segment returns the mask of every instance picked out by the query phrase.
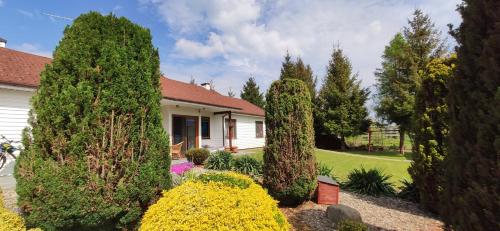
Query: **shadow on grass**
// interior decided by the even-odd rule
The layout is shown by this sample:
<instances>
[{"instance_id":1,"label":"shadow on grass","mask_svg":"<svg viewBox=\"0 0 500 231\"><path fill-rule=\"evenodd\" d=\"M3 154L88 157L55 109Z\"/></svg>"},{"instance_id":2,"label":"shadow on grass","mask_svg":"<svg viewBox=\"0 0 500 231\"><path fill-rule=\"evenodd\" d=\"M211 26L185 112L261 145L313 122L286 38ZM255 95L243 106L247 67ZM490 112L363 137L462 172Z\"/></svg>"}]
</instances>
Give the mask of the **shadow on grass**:
<instances>
[{"instance_id":1,"label":"shadow on grass","mask_svg":"<svg viewBox=\"0 0 500 231\"><path fill-rule=\"evenodd\" d=\"M399 154L399 152L393 151L381 151L373 152L354 150L350 150L346 151L336 151L350 154L354 154L367 156L378 157L386 157L398 159L401 158L401 159L412 160L412 154L411 152L407 152L403 155Z\"/></svg>"}]
</instances>

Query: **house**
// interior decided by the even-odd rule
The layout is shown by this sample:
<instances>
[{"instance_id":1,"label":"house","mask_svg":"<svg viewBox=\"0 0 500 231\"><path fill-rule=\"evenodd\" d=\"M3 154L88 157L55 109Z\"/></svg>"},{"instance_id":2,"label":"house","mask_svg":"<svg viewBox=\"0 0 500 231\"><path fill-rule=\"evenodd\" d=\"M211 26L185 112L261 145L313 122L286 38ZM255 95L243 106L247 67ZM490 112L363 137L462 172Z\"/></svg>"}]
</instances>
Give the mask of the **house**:
<instances>
[{"instance_id":1,"label":"house","mask_svg":"<svg viewBox=\"0 0 500 231\"><path fill-rule=\"evenodd\" d=\"M265 146L264 113L263 109L244 100L225 96L211 89L210 84L205 83L200 86L174 80L161 76L161 92L163 97L161 101L163 121L163 126L169 135L171 144L183 143L182 151L196 147L205 147L210 149L233 148L245 149ZM51 59L6 48L0 46L0 134L12 140L20 141L22 129L28 125L27 120L30 107L30 100L39 84L39 75L46 64L50 63Z\"/></svg>"}]
</instances>

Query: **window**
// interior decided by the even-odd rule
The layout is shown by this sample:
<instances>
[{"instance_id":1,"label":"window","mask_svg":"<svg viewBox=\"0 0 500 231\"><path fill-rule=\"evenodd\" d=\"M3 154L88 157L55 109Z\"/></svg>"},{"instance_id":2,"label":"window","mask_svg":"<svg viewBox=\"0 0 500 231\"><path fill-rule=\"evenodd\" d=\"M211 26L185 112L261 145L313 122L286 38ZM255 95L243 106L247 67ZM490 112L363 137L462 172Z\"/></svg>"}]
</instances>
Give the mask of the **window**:
<instances>
[{"instance_id":1,"label":"window","mask_svg":"<svg viewBox=\"0 0 500 231\"><path fill-rule=\"evenodd\" d=\"M210 139L210 118L208 117L202 117L201 120L201 133L202 139Z\"/></svg>"},{"instance_id":2,"label":"window","mask_svg":"<svg viewBox=\"0 0 500 231\"><path fill-rule=\"evenodd\" d=\"M263 121L255 121L255 128L256 134L256 138L262 138L264 137L263 132Z\"/></svg>"},{"instance_id":3,"label":"window","mask_svg":"<svg viewBox=\"0 0 500 231\"><path fill-rule=\"evenodd\" d=\"M229 136L229 131L231 131L232 137L233 139L237 139L237 132L236 125L236 121L235 119L231 119L231 123L229 123L229 119L225 119L225 127L226 131L225 138L227 139Z\"/></svg>"}]
</instances>

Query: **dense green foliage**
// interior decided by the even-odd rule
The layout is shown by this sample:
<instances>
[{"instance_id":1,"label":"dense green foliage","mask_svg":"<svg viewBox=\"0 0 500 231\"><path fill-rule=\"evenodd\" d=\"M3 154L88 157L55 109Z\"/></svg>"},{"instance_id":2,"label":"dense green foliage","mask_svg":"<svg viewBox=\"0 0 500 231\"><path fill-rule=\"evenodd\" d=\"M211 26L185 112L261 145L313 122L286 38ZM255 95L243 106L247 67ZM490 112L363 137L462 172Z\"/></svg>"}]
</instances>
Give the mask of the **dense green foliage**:
<instances>
[{"instance_id":1,"label":"dense green foliage","mask_svg":"<svg viewBox=\"0 0 500 231\"><path fill-rule=\"evenodd\" d=\"M360 222L349 220L343 220L339 222L335 225L335 226L338 231L368 231L368 226Z\"/></svg>"},{"instance_id":2,"label":"dense green foliage","mask_svg":"<svg viewBox=\"0 0 500 231\"><path fill-rule=\"evenodd\" d=\"M377 70L375 73L377 80L377 93L376 97L378 102L375 108L377 115L388 122L395 123L399 126L401 138L404 138L404 133L410 129L412 115L414 108L414 98L416 86L416 77L414 73L414 64L409 51L409 46L402 35L398 33L394 36L389 45L385 47L384 53L382 57L382 68ZM404 143L400 141L400 150Z\"/></svg>"},{"instance_id":3,"label":"dense green foliage","mask_svg":"<svg viewBox=\"0 0 500 231\"><path fill-rule=\"evenodd\" d=\"M398 192L397 196L405 200L406 200L417 203L421 201L420 200L419 192L415 183L416 182L406 181L408 180L403 180L402 182L401 180L402 186L398 188L401 190Z\"/></svg>"},{"instance_id":4,"label":"dense green foliage","mask_svg":"<svg viewBox=\"0 0 500 231\"><path fill-rule=\"evenodd\" d=\"M424 207L433 212L437 213L440 206L439 201L442 189L443 173L443 168L442 163L447 154L448 116L448 111L446 103L446 97L448 93L447 83L453 74L454 68L454 56L446 59L442 58L437 58L431 61L420 75L421 80L420 87L417 92L416 97L414 117L413 160L412 164L408 170L413 179L420 194L420 202Z\"/></svg>"},{"instance_id":5,"label":"dense green foliage","mask_svg":"<svg viewBox=\"0 0 500 231\"><path fill-rule=\"evenodd\" d=\"M385 175L382 170L378 169L372 169L366 170L363 166L359 169L355 169L349 173L347 181L342 185L347 189L354 192L374 196L378 196L383 195L388 196L396 194L392 184L393 183L389 183L390 175Z\"/></svg>"},{"instance_id":6,"label":"dense green foliage","mask_svg":"<svg viewBox=\"0 0 500 231\"><path fill-rule=\"evenodd\" d=\"M317 78L315 78L313 74L312 69L309 65L305 65L301 58L297 58L295 62L291 60L291 57L288 52L283 62L281 70L280 79L281 80L289 78L292 79L298 79L303 81L306 85L309 92L311 96L311 100L314 100L316 93L315 87L316 87Z\"/></svg>"},{"instance_id":7,"label":"dense green foliage","mask_svg":"<svg viewBox=\"0 0 500 231\"><path fill-rule=\"evenodd\" d=\"M17 181L18 204L24 214L28 227L38 226L46 230L79 230L92 229L109 230L133 228L139 221L145 208L158 199L161 191L171 186L169 148L168 138L162 126L160 107L161 94L159 89L160 79L158 50L152 46L150 30L134 24L125 18L118 18L112 15L103 16L96 12L80 15L64 32L64 36L54 52L54 59L41 74L41 84L32 100L35 117L31 121L33 141L26 136L24 140L29 143L18 159L15 174Z\"/></svg>"},{"instance_id":8,"label":"dense green foliage","mask_svg":"<svg viewBox=\"0 0 500 231\"><path fill-rule=\"evenodd\" d=\"M500 47L500 2L488 0L466 0L464 5L459 8L463 21L454 35L458 43L457 54L457 65L455 75L449 82L448 109L450 114L449 129L450 127L448 154L445 160L445 177L443 205L442 214L447 224L451 225L454 230L500 230L500 160Z\"/></svg>"},{"instance_id":9,"label":"dense green foliage","mask_svg":"<svg viewBox=\"0 0 500 231\"><path fill-rule=\"evenodd\" d=\"M243 99L249 102L262 108L264 108L265 102L263 93L260 92L259 86L255 83L255 78L251 77L250 77L246 83L244 84L243 89L240 95L241 99Z\"/></svg>"},{"instance_id":10,"label":"dense green foliage","mask_svg":"<svg viewBox=\"0 0 500 231\"><path fill-rule=\"evenodd\" d=\"M208 157L207 162L204 167L208 169L215 170L230 170L233 157L232 153L227 151L217 151L213 153Z\"/></svg>"},{"instance_id":11,"label":"dense green foliage","mask_svg":"<svg viewBox=\"0 0 500 231\"><path fill-rule=\"evenodd\" d=\"M210 155L210 151L208 149L204 148L192 148L187 151L185 155L187 160L192 162L197 165L200 165L204 163Z\"/></svg>"},{"instance_id":12,"label":"dense green foliage","mask_svg":"<svg viewBox=\"0 0 500 231\"><path fill-rule=\"evenodd\" d=\"M369 125L367 118L368 112L365 103L369 93L367 89L363 89L360 85L360 81L357 80L357 75L352 73L352 67L348 58L343 54L342 50L337 48L333 52L327 68L327 73L319 93L316 105L315 116L316 123L320 126L316 126L320 133L341 138L341 148L345 150L345 137L359 134L366 131Z\"/></svg>"},{"instance_id":13,"label":"dense green foliage","mask_svg":"<svg viewBox=\"0 0 500 231\"><path fill-rule=\"evenodd\" d=\"M307 88L303 81L295 79L287 78L282 80L276 81L272 84L266 96L266 109L265 113L266 129L266 146L264 150L264 177L263 182L269 193L283 204L294 204L299 203L309 198L316 186L316 169L314 155L314 137L311 98Z\"/></svg>"},{"instance_id":14,"label":"dense green foliage","mask_svg":"<svg viewBox=\"0 0 500 231\"><path fill-rule=\"evenodd\" d=\"M244 157L235 158L232 163L232 170L240 173L254 177L261 176L263 171L263 163L251 157L247 156L242 156Z\"/></svg>"},{"instance_id":15,"label":"dense green foliage","mask_svg":"<svg viewBox=\"0 0 500 231\"><path fill-rule=\"evenodd\" d=\"M434 25L428 15L417 9L414 13L412 19L408 21L409 26L403 29L403 34L396 34L384 51L382 58L382 67L375 72L377 79L377 104L375 110L378 116L390 123L396 123L400 129L400 151L403 152L405 132L411 131L416 91L419 85L419 71L423 71L431 60L436 57L440 57L443 53L443 43L440 37L440 32L436 30Z\"/></svg>"}]
</instances>

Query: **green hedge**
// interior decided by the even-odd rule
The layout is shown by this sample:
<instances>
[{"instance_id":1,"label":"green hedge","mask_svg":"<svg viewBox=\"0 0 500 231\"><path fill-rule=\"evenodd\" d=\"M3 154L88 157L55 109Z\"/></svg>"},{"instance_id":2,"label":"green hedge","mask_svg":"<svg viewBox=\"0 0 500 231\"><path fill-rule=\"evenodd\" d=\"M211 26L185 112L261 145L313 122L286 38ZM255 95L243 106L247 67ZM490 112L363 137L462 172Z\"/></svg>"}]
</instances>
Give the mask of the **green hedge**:
<instances>
[{"instance_id":1,"label":"green hedge","mask_svg":"<svg viewBox=\"0 0 500 231\"><path fill-rule=\"evenodd\" d=\"M159 60L158 51L152 44L150 31L123 18L112 15L104 16L94 11L77 17L64 31L64 35L54 53L54 59L41 74L40 86L32 100L35 117L31 117L32 139L25 136L25 148L18 159L15 174L17 181L18 204L29 227L40 227L45 230L100 230L133 229L139 221L145 209L159 198L162 190L171 187L169 148L169 140L162 126Z\"/></svg>"},{"instance_id":2,"label":"green hedge","mask_svg":"<svg viewBox=\"0 0 500 231\"><path fill-rule=\"evenodd\" d=\"M306 86L301 80L293 79L283 79L285 80L275 81L271 86L266 97L266 112L265 116L266 124L266 146L264 150L264 177L263 182L271 195L280 201L281 204L296 204L309 199L316 186L316 168L314 154L314 136L312 112L311 100L309 92Z\"/></svg>"}]
</instances>

